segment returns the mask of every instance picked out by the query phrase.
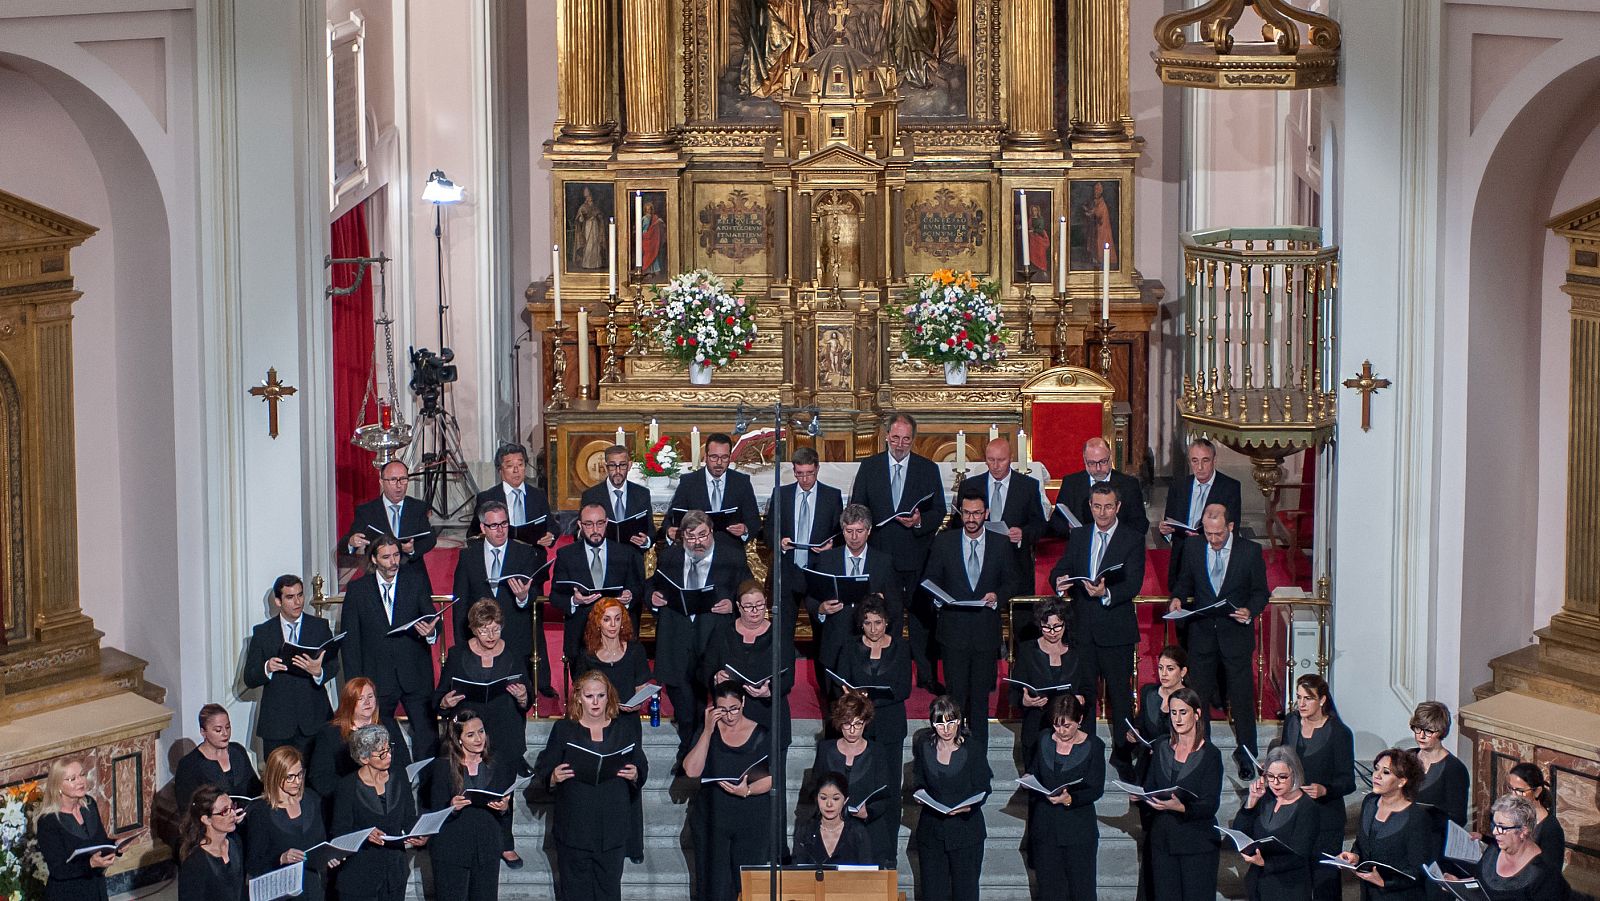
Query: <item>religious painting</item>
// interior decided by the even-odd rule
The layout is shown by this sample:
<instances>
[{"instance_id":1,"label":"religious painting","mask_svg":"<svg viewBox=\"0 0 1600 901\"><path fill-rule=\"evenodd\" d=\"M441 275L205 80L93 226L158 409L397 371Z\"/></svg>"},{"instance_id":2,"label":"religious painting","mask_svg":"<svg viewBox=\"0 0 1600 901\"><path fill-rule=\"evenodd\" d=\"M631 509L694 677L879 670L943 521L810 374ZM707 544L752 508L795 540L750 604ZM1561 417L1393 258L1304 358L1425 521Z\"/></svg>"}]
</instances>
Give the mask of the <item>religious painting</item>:
<instances>
[{"instance_id":1,"label":"religious painting","mask_svg":"<svg viewBox=\"0 0 1600 901\"><path fill-rule=\"evenodd\" d=\"M641 190L628 193L629 249L630 265L640 269L643 284L665 283L669 278L668 269L669 254L668 239L670 231L667 219L667 192L663 190Z\"/></svg>"},{"instance_id":2,"label":"religious painting","mask_svg":"<svg viewBox=\"0 0 1600 901\"><path fill-rule=\"evenodd\" d=\"M984 251L989 232L987 183L908 183L904 193L904 206L902 210L904 266L908 273L925 273L941 268L982 271L987 258Z\"/></svg>"},{"instance_id":3,"label":"religious painting","mask_svg":"<svg viewBox=\"0 0 1600 901\"><path fill-rule=\"evenodd\" d=\"M1120 270L1120 181L1113 179L1069 179L1069 270L1074 271L1100 270L1103 263L1103 254L1109 253L1111 270Z\"/></svg>"},{"instance_id":4,"label":"religious painting","mask_svg":"<svg viewBox=\"0 0 1600 901\"><path fill-rule=\"evenodd\" d=\"M614 185L606 182L569 182L564 183L564 212L563 265L568 273L603 273L608 271L610 255L608 225L615 212Z\"/></svg>"},{"instance_id":5,"label":"religious painting","mask_svg":"<svg viewBox=\"0 0 1600 901\"><path fill-rule=\"evenodd\" d=\"M1013 195L1010 214L1013 221L1013 282L1050 282L1054 274L1052 228L1055 218L1053 214L1053 196L1051 190L1018 190Z\"/></svg>"},{"instance_id":6,"label":"religious painting","mask_svg":"<svg viewBox=\"0 0 1600 901\"><path fill-rule=\"evenodd\" d=\"M777 98L788 70L830 43L841 25L848 41L869 57L895 66L901 79L902 119L965 119L969 112L969 64L972 23L961 21L959 0L714 0L708 24L713 51L717 120L747 121L778 116Z\"/></svg>"},{"instance_id":7,"label":"religious painting","mask_svg":"<svg viewBox=\"0 0 1600 901\"><path fill-rule=\"evenodd\" d=\"M845 325L818 325L816 329L816 391L852 392L855 387L853 359L854 327Z\"/></svg>"},{"instance_id":8,"label":"religious painting","mask_svg":"<svg viewBox=\"0 0 1600 901\"><path fill-rule=\"evenodd\" d=\"M758 193L753 193L748 186L702 183L696 186L696 223L698 264L724 274L766 274L769 263L770 237L775 231L774 212Z\"/></svg>"}]
</instances>

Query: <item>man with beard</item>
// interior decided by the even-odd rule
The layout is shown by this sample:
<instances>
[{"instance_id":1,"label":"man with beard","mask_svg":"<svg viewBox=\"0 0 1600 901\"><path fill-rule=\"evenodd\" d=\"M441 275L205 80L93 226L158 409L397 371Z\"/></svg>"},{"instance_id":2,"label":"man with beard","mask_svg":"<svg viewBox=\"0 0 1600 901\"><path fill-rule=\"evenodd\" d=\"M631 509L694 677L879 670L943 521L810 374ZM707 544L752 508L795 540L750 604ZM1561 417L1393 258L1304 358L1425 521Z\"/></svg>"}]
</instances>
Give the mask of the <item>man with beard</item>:
<instances>
[{"instance_id":1,"label":"man with beard","mask_svg":"<svg viewBox=\"0 0 1600 901\"><path fill-rule=\"evenodd\" d=\"M579 540L557 551L550 594L551 605L562 612L565 621L563 653L569 664L581 660L584 634L593 605L603 597L612 596L631 609L637 598L643 597L645 579L641 556L631 548L607 538L607 507L598 503L588 503L581 508L579 519ZM626 694L633 686L618 686ZM621 589L617 591L600 591L607 588Z\"/></svg>"}]
</instances>

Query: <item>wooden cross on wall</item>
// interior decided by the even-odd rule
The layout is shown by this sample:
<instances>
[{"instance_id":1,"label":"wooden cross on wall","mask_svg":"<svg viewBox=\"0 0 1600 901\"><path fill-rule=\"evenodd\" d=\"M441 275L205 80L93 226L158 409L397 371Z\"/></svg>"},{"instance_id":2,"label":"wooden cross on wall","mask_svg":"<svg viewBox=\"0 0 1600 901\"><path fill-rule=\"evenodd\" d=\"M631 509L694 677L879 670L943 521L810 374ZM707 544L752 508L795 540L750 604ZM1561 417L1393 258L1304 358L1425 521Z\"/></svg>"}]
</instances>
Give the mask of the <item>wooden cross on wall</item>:
<instances>
[{"instance_id":1,"label":"wooden cross on wall","mask_svg":"<svg viewBox=\"0 0 1600 901\"><path fill-rule=\"evenodd\" d=\"M275 440L278 436L279 416L278 403L296 393L297 389L279 381L275 367L269 367L267 378L262 385L247 390L249 394L260 398L269 405L269 437Z\"/></svg>"},{"instance_id":2,"label":"wooden cross on wall","mask_svg":"<svg viewBox=\"0 0 1600 901\"><path fill-rule=\"evenodd\" d=\"M1373 393L1383 388L1390 387L1392 382L1385 378L1375 378L1370 360L1366 360L1356 376L1343 382L1345 387L1354 389L1361 393L1362 413L1361 427L1363 431L1370 431L1371 402Z\"/></svg>"}]
</instances>

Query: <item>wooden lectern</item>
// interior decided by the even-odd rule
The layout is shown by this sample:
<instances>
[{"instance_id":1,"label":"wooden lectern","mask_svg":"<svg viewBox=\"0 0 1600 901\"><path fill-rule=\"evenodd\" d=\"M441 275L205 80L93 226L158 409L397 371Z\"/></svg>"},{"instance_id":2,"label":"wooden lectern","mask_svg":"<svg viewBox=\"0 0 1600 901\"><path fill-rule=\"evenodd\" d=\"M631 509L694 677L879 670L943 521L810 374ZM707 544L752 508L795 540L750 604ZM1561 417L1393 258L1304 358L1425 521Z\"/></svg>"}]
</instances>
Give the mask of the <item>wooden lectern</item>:
<instances>
[{"instance_id":1,"label":"wooden lectern","mask_svg":"<svg viewBox=\"0 0 1600 901\"><path fill-rule=\"evenodd\" d=\"M837 870L790 868L779 872L779 901L895 901L899 898L897 870ZM770 870L761 868L743 870L741 901L770 901Z\"/></svg>"}]
</instances>

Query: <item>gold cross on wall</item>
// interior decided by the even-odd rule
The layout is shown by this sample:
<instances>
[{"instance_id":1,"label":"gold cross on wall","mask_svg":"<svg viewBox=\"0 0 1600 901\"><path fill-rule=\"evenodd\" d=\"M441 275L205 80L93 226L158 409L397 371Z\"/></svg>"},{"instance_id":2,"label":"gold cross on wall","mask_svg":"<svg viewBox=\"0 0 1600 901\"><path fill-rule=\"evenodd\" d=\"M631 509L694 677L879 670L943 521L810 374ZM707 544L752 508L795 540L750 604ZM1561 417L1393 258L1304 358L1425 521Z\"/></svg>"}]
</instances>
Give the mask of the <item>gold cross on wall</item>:
<instances>
[{"instance_id":1,"label":"gold cross on wall","mask_svg":"<svg viewBox=\"0 0 1600 901\"><path fill-rule=\"evenodd\" d=\"M278 436L279 416L278 405L280 401L295 394L297 389L279 381L275 367L269 367L267 378L262 385L247 390L249 394L260 398L269 405L269 437L275 440Z\"/></svg>"},{"instance_id":2,"label":"gold cross on wall","mask_svg":"<svg viewBox=\"0 0 1600 901\"><path fill-rule=\"evenodd\" d=\"M1391 381L1385 378L1375 378L1370 360L1366 360L1355 377L1342 381L1345 387L1354 389L1361 393L1362 413L1361 428L1365 431L1370 431L1371 398L1375 391L1392 386Z\"/></svg>"},{"instance_id":3,"label":"gold cross on wall","mask_svg":"<svg viewBox=\"0 0 1600 901\"><path fill-rule=\"evenodd\" d=\"M841 34L845 31L845 20L850 12L850 6L848 0L831 0L828 15L834 19L834 29L836 33Z\"/></svg>"}]
</instances>

